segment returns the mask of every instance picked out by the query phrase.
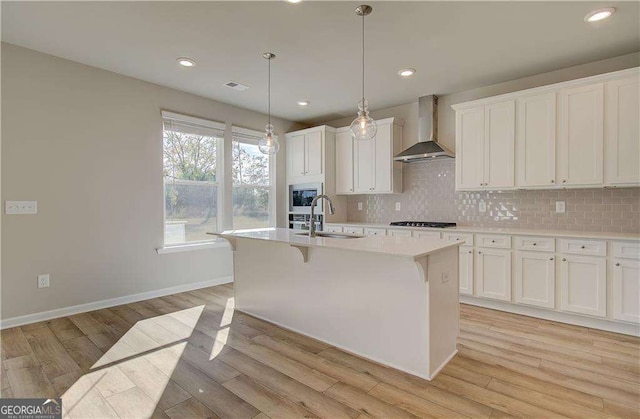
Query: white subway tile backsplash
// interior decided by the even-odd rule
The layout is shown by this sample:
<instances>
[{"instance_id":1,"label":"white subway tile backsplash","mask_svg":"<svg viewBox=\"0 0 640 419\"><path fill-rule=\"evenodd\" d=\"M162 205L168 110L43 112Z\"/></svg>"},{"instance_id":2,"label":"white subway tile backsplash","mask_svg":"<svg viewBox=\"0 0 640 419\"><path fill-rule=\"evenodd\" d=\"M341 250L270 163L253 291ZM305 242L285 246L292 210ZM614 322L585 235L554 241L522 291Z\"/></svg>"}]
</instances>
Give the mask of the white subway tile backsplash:
<instances>
[{"instance_id":1,"label":"white subway tile backsplash","mask_svg":"<svg viewBox=\"0 0 640 419\"><path fill-rule=\"evenodd\" d=\"M470 192L455 192L455 159L439 160L404 165L404 192L399 195L378 195L350 196L348 200L348 220L354 222L386 223L403 220L448 221L468 226L524 228L545 230L551 228L562 230L640 233L640 188L504 191ZM566 202L566 214L556 214L554 203L558 200ZM482 199L486 204L486 212L479 212L478 204ZM357 211L357 202L364 202L363 211ZM401 202L401 211L395 211L395 202Z\"/></svg>"}]
</instances>

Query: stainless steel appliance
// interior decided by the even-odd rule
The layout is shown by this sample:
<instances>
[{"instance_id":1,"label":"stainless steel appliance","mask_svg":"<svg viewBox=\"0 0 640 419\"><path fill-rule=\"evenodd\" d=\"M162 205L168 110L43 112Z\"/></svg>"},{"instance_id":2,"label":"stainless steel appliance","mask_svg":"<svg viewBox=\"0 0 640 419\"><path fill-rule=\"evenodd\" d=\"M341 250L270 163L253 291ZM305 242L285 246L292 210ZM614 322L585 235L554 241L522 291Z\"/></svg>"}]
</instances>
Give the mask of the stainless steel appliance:
<instances>
[{"instance_id":1,"label":"stainless steel appliance","mask_svg":"<svg viewBox=\"0 0 640 419\"><path fill-rule=\"evenodd\" d=\"M323 194L323 187L322 183L308 183L306 184L293 184L289 186L289 211L295 213L310 213L313 200L318 196ZM315 209L316 212L322 212L322 205L320 202Z\"/></svg>"},{"instance_id":2,"label":"stainless steel appliance","mask_svg":"<svg viewBox=\"0 0 640 419\"><path fill-rule=\"evenodd\" d=\"M390 225L393 226L416 227L437 228L441 228L456 227L456 223L448 222L437 222L415 221L400 221L396 222L391 222Z\"/></svg>"}]
</instances>

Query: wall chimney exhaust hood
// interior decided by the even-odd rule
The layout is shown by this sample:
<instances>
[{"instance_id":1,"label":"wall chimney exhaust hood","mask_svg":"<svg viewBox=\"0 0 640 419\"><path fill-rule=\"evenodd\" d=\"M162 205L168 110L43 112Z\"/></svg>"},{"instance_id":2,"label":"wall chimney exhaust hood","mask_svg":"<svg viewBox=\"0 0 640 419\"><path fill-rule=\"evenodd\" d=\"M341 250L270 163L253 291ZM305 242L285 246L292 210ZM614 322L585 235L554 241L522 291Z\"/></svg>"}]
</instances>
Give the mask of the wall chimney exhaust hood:
<instances>
[{"instance_id":1,"label":"wall chimney exhaust hood","mask_svg":"<svg viewBox=\"0 0 640 419\"><path fill-rule=\"evenodd\" d=\"M394 161L400 161L406 163L425 161L438 158L455 158L454 153L442 145L437 142L437 104L438 98L434 95L419 97L418 104L418 142L394 157Z\"/></svg>"}]
</instances>

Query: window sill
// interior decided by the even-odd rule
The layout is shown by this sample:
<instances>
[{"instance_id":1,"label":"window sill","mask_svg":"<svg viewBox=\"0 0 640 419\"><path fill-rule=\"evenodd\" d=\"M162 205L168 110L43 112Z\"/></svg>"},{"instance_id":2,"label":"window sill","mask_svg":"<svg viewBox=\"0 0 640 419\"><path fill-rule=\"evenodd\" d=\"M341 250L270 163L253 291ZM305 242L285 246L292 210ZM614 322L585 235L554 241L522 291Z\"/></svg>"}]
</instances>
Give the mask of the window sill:
<instances>
[{"instance_id":1,"label":"window sill","mask_svg":"<svg viewBox=\"0 0 640 419\"><path fill-rule=\"evenodd\" d=\"M228 242L221 240L216 240L216 241L197 243L173 245L157 248L156 251L159 254L166 254L184 252L198 250L210 249L221 248L228 248L229 246Z\"/></svg>"}]
</instances>

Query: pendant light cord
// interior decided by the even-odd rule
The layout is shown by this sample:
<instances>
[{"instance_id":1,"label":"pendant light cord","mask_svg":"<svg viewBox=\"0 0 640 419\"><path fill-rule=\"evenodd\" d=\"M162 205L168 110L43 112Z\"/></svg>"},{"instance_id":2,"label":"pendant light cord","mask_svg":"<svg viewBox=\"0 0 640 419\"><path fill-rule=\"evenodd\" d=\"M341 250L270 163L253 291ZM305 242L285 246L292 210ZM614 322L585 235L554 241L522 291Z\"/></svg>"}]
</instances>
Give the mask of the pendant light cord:
<instances>
[{"instance_id":1,"label":"pendant light cord","mask_svg":"<svg viewBox=\"0 0 640 419\"><path fill-rule=\"evenodd\" d=\"M271 57L269 57L268 60L268 124L271 125L271 120L270 109L271 101L270 97L271 93L271 86L270 88L271 80L270 72L271 64Z\"/></svg>"},{"instance_id":2,"label":"pendant light cord","mask_svg":"<svg viewBox=\"0 0 640 419\"><path fill-rule=\"evenodd\" d=\"M364 107L365 95L365 15L363 12L362 17L362 101Z\"/></svg>"}]
</instances>

